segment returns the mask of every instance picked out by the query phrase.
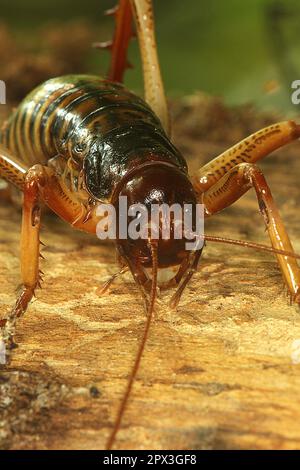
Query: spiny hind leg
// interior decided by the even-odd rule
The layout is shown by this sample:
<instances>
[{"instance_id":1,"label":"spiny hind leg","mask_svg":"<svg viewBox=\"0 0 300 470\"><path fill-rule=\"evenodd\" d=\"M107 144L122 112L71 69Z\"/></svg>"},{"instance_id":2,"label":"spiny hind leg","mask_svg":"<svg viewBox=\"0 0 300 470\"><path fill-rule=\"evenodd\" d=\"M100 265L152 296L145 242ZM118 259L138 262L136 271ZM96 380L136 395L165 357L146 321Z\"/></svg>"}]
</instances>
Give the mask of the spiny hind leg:
<instances>
[{"instance_id":1,"label":"spiny hind leg","mask_svg":"<svg viewBox=\"0 0 300 470\"><path fill-rule=\"evenodd\" d=\"M207 216L213 215L234 203L236 201L251 188L255 189L256 194L258 201L259 209L262 215L273 247L277 249L293 252L294 251L287 232L274 201L269 187L260 169L253 164L246 163L242 163L229 170L221 179L205 192L202 194L201 199L205 207L205 212ZM283 277L288 288L293 301L300 303L300 271L296 259L281 255L276 255Z\"/></svg>"},{"instance_id":2,"label":"spiny hind leg","mask_svg":"<svg viewBox=\"0 0 300 470\"><path fill-rule=\"evenodd\" d=\"M25 163L18 159L13 157L10 153L4 146L0 145L0 199L3 200L13 202L16 206L22 207L22 198L19 191L23 189L25 175L28 169Z\"/></svg>"},{"instance_id":3,"label":"spiny hind leg","mask_svg":"<svg viewBox=\"0 0 300 470\"><path fill-rule=\"evenodd\" d=\"M300 136L300 126L293 121L284 121L269 126L249 136L209 162L204 166L193 176L193 180L196 191L199 193L206 191L218 181L229 171L235 166L241 163L254 163L263 158L275 150L299 138Z\"/></svg>"}]
</instances>

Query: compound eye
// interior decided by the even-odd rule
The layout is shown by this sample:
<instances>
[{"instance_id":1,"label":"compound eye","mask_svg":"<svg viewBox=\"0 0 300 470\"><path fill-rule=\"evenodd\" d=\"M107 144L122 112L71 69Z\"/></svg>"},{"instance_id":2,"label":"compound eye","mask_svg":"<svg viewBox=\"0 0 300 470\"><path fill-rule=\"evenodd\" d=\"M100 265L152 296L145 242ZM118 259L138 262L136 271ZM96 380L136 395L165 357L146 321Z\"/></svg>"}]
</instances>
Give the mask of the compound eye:
<instances>
[{"instance_id":1,"label":"compound eye","mask_svg":"<svg viewBox=\"0 0 300 470\"><path fill-rule=\"evenodd\" d=\"M101 158L98 154L90 154L85 157L83 166L84 170L85 180L85 184L88 191L95 199L100 199L103 194L102 182L101 165Z\"/></svg>"}]
</instances>

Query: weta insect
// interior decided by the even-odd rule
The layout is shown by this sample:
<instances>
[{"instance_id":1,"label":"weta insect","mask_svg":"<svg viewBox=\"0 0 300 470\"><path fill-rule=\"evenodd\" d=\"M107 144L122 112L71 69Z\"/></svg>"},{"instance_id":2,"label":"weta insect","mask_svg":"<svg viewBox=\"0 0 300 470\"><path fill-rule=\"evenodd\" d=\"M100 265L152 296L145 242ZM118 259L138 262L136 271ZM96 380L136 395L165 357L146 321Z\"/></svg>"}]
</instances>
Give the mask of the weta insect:
<instances>
[{"instance_id":1,"label":"weta insect","mask_svg":"<svg viewBox=\"0 0 300 470\"><path fill-rule=\"evenodd\" d=\"M264 176L254 163L276 149L300 137L300 126L292 121L277 123L255 133L214 159L190 178L185 160L169 139L170 127L166 100L157 56L154 32L152 5L150 0L120 0L116 13L116 32L111 45L112 59L107 80L92 76L66 76L52 79L41 85L24 100L1 130L0 175L24 193L21 241L21 270L23 287L10 314L1 323L5 340L12 345L16 321L26 310L36 288L40 286L41 278L39 268L39 237L42 202L74 228L95 234L98 220L97 211L102 204L109 201L119 210L119 196L126 196L131 203L138 202L148 207L154 204L189 204L194 207L200 201L204 206L207 218L232 204L251 188L255 190L260 210L270 238L272 247L242 241L204 236L206 240L234 244L275 253L284 279L293 301L300 303L300 272L292 246ZM185 239L154 239L150 236L146 239L133 240L117 238L116 245L122 267L120 273L130 270L145 299L147 318L145 329L126 391L107 446L113 446L139 366L151 323L156 295L159 270L166 268L176 268L171 277L162 286L166 288L177 286L171 305L176 306L184 289L197 269L202 247L191 252L185 249ZM132 34L132 16L135 20L142 57L145 91L145 101L132 93L120 84L127 62L127 47Z\"/></svg>"}]
</instances>

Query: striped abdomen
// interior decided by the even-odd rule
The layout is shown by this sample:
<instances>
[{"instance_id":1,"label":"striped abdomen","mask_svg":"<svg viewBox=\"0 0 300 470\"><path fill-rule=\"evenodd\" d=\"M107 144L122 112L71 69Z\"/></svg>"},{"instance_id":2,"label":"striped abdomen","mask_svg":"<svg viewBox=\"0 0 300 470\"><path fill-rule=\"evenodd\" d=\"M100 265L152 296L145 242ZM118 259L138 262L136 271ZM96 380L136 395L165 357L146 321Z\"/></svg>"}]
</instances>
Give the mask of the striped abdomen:
<instances>
[{"instance_id":1,"label":"striped abdomen","mask_svg":"<svg viewBox=\"0 0 300 470\"><path fill-rule=\"evenodd\" d=\"M185 161L168 140L157 117L143 100L127 90L121 85L91 76L75 75L51 79L40 86L27 96L10 118L0 136L0 142L15 155L30 165L37 163L46 163L50 158L60 155L73 161L80 167L86 162L86 169L91 173L93 180L88 188L94 187L95 197L105 197L109 195L114 185L134 160L136 165L140 159L162 159L175 162L174 164L186 168Z\"/></svg>"}]
</instances>

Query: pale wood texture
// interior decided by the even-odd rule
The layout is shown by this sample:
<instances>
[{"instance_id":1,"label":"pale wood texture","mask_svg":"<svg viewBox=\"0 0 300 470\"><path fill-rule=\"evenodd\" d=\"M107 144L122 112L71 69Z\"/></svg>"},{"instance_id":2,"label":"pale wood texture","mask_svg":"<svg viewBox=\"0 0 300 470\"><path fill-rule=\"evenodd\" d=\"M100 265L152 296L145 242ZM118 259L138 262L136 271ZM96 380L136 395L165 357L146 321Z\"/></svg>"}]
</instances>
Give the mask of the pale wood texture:
<instances>
[{"instance_id":1,"label":"pale wood texture","mask_svg":"<svg viewBox=\"0 0 300 470\"><path fill-rule=\"evenodd\" d=\"M184 294L177 312L168 311L165 298L160 303L123 425L115 448L184 449L283 449L300 448L300 365L294 364L291 355L294 341L300 338L300 313L298 307L289 305L275 258L269 255L242 249L210 244L205 249L198 272ZM10 368L0 370L0 447L12 449L102 449L115 417L120 398L124 390L145 322L145 316L139 294L128 274L118 280L107 295L99 297L98 290L104 280L117 269L113 245L101 243L97 239L75 231L53 216L47 215L44 219L43 241L46 245L42 266L45 276L43 288L18 326L17 345ZM189 160L191 171L243 137L278 118L259 116L248 107L229 111L217 100L197 96L174 105L175 120L174 139ZM300 216L299 212L300 144L295 143L274 155L261 164L280 208L296 250L300 252ZM3 200L0 204L0 250L1 316L5 314L13 303L16 287L20 281L18 256L20 224L20 212ZM253 192L206 224L208 233L236 237L268 243Z\"/></svg>"}]
</instances>

